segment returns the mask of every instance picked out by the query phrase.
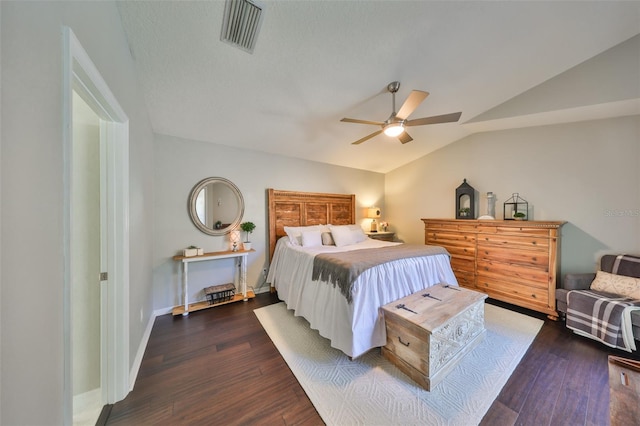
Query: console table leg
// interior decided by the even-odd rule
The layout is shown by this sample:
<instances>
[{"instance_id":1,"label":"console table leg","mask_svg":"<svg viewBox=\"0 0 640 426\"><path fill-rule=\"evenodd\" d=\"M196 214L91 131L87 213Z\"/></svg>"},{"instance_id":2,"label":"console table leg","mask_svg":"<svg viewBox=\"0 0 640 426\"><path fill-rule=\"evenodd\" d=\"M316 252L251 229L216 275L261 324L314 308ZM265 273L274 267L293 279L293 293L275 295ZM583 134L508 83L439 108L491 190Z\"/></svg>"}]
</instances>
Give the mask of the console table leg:
<instances>
[{"instance_id":1,"label":"console table leg","mask_svg":"<svg viewBox=\"0 0 640 426\"><path fill-rule=\"evenodd\" d=\"M188 264L187 262L183 262L183 289L184 309L183 316L187 316L189 314L188 291Z\"/></svg>"},{"instance_id":2,"label":"console table leg","mask_svg":"<svg viewBox=\"0 0 640 426\"><path fill-rule=\"evenodd\" d=\"M247 296L246 275L246 265L245 258L244 256L239 258L240 264L240 274L241 288L243 295L243 301L247 301L248 300Z\"/></svg>"}]
</instances>

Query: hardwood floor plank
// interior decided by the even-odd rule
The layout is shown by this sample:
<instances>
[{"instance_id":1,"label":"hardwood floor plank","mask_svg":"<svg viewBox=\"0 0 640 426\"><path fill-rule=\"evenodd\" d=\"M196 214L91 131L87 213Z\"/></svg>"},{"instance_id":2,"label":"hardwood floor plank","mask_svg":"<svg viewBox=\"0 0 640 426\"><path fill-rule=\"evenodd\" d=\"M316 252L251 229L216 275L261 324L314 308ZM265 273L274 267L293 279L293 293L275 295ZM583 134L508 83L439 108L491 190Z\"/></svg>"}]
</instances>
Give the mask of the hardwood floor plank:
<instances>
[{"instance_id":1,"label":"hardwood floor plank","mask_svg":"<svg viewBox=\"0 0 640 426\"><path fill-rule=\"evenodd\" d=\"M515 425L518 416L518 412L513 410L499 401L496 400L487 414L483 418L480 424L482 426L494 426L498 425L503 426L511 426Z\"/></svg>"},{"instance_id":2,"label":"hardwood floor plank","mask_svg":"<svg viewBox=\"0 0 640 426\"><path fill-rule=\"evenodd\" d=\"M530 425L534 426L551 424L551 417L557 402L560 389L560 384L565 373L568 361L556 356L551 353L547 353L546 359L540 370L528 395L519 413L517 424L522 425Z\"/></svg>"},{"instance_id":3,"label":"hardwood floor plank","mask_svg":"<svg viewBox=\"0 0 640 426\"><path fill-rule=\"evenodd\" d=\"M104 409L100 424L119 425L201 425L205 424L282 425L323 425L322 420L293 374L258 321L253 310L279 301L276 295L264 293L247 302L239 302L192 313L188 317L165 315L156 318L134 389L124 400ZM489 426L532 425L540 426L609 425L608 353L638 360L638 355L614 350L591 340L575 335L565 328L564 323L547 320L544 315L491 300L494 304L545 320L542 329L484 417L481 424Z\"/></svg>"}]
</instances>

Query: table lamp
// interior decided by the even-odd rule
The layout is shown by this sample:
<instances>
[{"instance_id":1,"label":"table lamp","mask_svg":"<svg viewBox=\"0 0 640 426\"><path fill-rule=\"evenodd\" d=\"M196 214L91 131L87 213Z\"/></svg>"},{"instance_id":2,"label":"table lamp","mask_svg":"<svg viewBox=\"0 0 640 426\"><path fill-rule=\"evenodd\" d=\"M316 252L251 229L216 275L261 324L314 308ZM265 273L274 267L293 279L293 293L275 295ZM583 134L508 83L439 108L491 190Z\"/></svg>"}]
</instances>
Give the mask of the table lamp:
<instances>
[{"instance_id":1,"label":"table lamp","mask_svg":"<svg viewBox=\"0 0 640 426\"><path fill-rule=\"evenodd\" d=\"M240 236L240 231L238 230L234 230L229 233L230 249L235 252L239 250Z\"/></svg>"},{"instance_id":2,"label":"table lamp","mask_svg":"<svg viewBox=\"0 0 640 426\"><path fill-rule=\"evenodd\" d=\"M367 212L367 217L372 219L371 226L371 232L378 232L376 218L380 217L381 213L380 209L377 207L370 207Z\"/></svg>"}]
</instances>

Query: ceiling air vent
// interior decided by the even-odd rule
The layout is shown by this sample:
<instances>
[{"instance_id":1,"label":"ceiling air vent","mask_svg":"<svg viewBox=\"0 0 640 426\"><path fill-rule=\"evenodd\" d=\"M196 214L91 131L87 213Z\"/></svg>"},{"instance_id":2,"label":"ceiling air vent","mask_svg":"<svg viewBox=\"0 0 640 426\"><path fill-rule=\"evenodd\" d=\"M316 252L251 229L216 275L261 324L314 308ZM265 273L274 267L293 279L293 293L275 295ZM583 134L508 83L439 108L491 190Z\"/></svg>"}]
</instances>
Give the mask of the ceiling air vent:
<instances>
[{"instance_id":1,"label":"ceiling air vent","mask_svg":"<svg viewBox=\"0 0 640 426\"><path fill-rule=\"evenodd\" d=\"M221 40L248 52L253 53L259 30L262 22L263 8L259 3L248 0L226 0L224 19L222 29Z\"/></svg>"}]
</instances>

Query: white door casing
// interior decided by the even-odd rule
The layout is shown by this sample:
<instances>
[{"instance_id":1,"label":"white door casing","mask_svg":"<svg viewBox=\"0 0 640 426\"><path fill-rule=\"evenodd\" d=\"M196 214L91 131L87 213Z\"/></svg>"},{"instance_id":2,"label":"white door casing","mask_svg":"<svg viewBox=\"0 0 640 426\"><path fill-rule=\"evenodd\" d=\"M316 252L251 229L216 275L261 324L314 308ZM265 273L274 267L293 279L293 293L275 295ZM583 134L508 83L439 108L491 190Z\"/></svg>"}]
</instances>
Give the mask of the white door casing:
<instances>
[{"instance_id":1,"label":"white door casing","mask_svg":"<svg viewBox=\"0 0 640 426\"><path fill-rule=\"evenodd\" d=\"M129 123L128 118L97 69L70 28L62 27L63 55L63 149L64 167L63 184L64 207L63 218L64 272L63 307L65 364L64 369L64 424L72 424L73 410L72 378L71 303L70 292L72 264L70 231L72 223L72 182L71 178L72 156L72 96L74 91L100 116L101 162L101 223L103 243L102 264L108 265L108 279L101 284L101 384L104 403L114 403L124 398L130 390L129 375L129 154Z\"/></svg>"}]
</instances>

